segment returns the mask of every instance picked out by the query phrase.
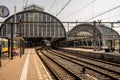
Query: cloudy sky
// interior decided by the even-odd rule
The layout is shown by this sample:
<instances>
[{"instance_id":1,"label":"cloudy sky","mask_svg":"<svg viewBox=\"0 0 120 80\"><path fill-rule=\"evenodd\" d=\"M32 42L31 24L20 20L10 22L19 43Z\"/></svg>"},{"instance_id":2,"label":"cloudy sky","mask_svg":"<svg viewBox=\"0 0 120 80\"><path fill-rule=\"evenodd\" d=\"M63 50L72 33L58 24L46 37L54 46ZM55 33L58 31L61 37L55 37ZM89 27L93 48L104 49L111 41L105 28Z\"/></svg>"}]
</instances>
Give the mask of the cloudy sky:
<instances>
[{"instance_id":1,"label":"cloudy sky","mask_svg":"<svg viewBox=\"0 0 120 80\"><path fill-rule=\"evenodd\" d=\"M40 6L44 7L44 11L49 13L55 16L62 21L91 21L97 20L108 21L116 21L120 20L120 0L28 0L27 4L26 1L27 0L0 0L0 5L4 5L8 7L10 11L10 15L12 15L14 12L14 6L18 7L17 8L17 12L18 12L22 11L24 6L27 5L35 4ZM61 12L58 16L56 16L61 9L65 6L68 1L70 1L70 2ZM95 16L96 16L105 12L106 12L108 12L106 13L100 16L96 17ZM0 21L5 20L2 18L0 18ZM109 12L106 11L110 11L108 10L111 10L111 11ZM115 7L119 7L117 8ZM117 9L115 9L113 8L115 8ZM94 16L95 18L93 18ZM112 9L114 10L112 10L111 9Z\"/></svg>"}]
</instances>

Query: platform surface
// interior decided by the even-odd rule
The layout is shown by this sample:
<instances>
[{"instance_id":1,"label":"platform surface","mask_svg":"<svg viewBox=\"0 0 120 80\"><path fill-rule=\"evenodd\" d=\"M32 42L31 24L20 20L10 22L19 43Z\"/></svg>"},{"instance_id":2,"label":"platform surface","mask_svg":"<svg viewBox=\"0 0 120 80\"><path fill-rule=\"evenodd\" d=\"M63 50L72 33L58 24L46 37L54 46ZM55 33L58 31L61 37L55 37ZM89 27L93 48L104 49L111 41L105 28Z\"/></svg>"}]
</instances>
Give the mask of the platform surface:
<instances>
[{"instance_id":1,"label":"platform surface","mask_svg":"<svg viewBox=\"0 0 120 80\"><path fill-rule=\"evenodd\" d=\"M66 47L63 48L62 46L63 49L76 51L81 51L85 52L98 53L102 53L107 54L116 55L120 56L120 53L115 51L113 52L105 52L105 50L96 51L98 50L95 51L92 49L79 48L75 48L71 47L67 48L68 47L64 48Z\"/></svg>"},{"instance_id":2,"label":"platform surface","mask_svg":"<svg viewBox=\"0 0 120 80\"><path fill-rule=\"evenodd\" d=\"M51 80L51 77L50 76L44 67L44 66L40 60L35 52L35 51L32 47L31 49L29 48L30 49L25 49L25 51L24 55L22 55L21 59L19 55L13 57L13 60L11 60L8 58L1 59L2 66L0 68L0 80Z\"/></svg>"}]
</instances>

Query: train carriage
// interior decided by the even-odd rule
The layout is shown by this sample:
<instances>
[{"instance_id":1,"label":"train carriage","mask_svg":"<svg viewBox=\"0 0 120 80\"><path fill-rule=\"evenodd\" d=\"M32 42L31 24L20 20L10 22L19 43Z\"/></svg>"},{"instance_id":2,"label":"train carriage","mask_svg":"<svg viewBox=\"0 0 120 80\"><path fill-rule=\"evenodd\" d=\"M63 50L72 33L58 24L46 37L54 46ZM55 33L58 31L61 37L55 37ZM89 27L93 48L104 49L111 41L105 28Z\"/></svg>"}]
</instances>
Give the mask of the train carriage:
<instances>
[{"instance_id":1,"label":"train carriage","mask_svg":"<svg viewBox=\"0 0 120 80\"><path fill-rule=\"evenodd\" d=\"M0 38L0 42L1 50L2 53L8 52L8 39L4 38ZM13 42L14 44L13 48L15 49L18 48L17 41L14 40ZM10 46L11 46L11 45L10 44Z\"/></svg>"}]
</instances>

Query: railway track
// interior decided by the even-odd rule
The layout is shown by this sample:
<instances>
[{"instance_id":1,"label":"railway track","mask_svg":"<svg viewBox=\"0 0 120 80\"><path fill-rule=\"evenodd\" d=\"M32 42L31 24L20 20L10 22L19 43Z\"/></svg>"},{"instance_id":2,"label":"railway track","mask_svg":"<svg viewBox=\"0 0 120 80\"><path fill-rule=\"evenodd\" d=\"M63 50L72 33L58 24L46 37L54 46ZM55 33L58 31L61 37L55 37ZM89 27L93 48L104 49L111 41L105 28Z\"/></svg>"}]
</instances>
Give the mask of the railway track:
<instances>
[{"instance_id":1,"label":"railway track","mask_svg":"<svg viewBox=\"0 0 120 80\"><path fill-rule=\"evenodd\" d=\"M108 63L97 62L93 60L93 61L71 55L66 53L66 54L62 52L60 52L53 50L43 50L38 54L39 56L48 67L52 73L55 77L55 80L57 79L60 80L67 80L65 79L72 80L77 80L75 79L80 80L84 79L87 80L120 80L120 78L119 65L115 66L116 65L107 64ZM85 74L81 73L83 70L83 65L85 68ZM119 70L114 70L113 68L114 65L114 68L119 69ZM107 65L107 67L105 66Z\"/></svg>"},{"instance_id":2,"label":"railway track","mask_svg":"<svg viewBox=\"0 0 120 80\"><path fill-rule=\"evenodd\" d=\"M44 54L47 52L43 50L42 52L41 50L41 54L39 51L38 56L43 60L41 61L45 61L44 62L47 66L48 68L49 66L50 71L52 71L53 76L54 74L55 80L81 80L79 76L77 76L63 66L59 64Z\"/></svg>"},{"instance_id":3,"label":"railway track","mask_svg":"<svg viewBox=\"0 0 120 80\"><path fill-rule=\"evenodd\" d=\"M58 50L60 51L56 50L58 51L55 50L51 50L54 52L56 52L60 54L64 53L66 54L63 54L63 55L71 57L76 57L81 60L88 62L88 63L91 62L91 64L97 65L105 68L115 72L119 74L120 72L120 64L115 63L102 60L88 57L83 56L79 54L67 53L69 52L62 51Z\"/></svg>"},{"instance_id":4,"label":"railway track","mask_svg":"<svg viewBox=\"0 0 120 80\"><path fill-rule=\"evenodd\" d=\"M74 56L70 56L69 54L69 56L66 54L62 54L62 56L59 52L59 55L57 51L57 55L55 50L54 52L48 51L51 52L53 54L63 58L71 61L75 63L83 66L83 64L86 68L94 71L101 74L102 75L104 75L108 77L112 80L120 80L120 74L119 70L120 70L117 64L116 68L118 68L116 70L112 69L114 67L110 68L112 67L103 67L103 64L106 64L104 63L100 64L100 62L98 63L97 61L97 63L94 61L90 61L89 63L89 60L82 59L81 61L81 59ZM109 63L108 65L110 65ZM114 66L115 68L115 65Z\"/></svg>"},{"instance_id":5,"label":"railway track","mask_svg":"<svg viewBox=\"0 0 120 80\"><path fill-rule=\"evenodd\" d=\"M91 60L97 61L100 62L107 64L109 64L115 66L120 67L120 64L108 61L98 59L85 56L78 54L75 53L75 55L72 51L72 53L68 51L58 50L56 50L62 53L71 54L69 55L78 56L81 58L81 57L84 58Z\"/></svg>"}]
</instances>

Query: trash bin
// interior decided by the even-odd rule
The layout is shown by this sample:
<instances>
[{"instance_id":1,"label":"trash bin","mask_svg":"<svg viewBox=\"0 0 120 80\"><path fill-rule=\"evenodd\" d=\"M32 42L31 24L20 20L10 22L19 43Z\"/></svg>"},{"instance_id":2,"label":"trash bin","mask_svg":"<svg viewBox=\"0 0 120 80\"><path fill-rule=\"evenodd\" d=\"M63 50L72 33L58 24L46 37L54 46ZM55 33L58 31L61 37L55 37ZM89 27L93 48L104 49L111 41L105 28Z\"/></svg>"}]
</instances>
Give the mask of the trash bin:
<instances>
[{"instance_id":1,"label":"trash bin","mask_svg":"<svg viewBox=\"0 0 120 80\"><path fill-rule=\"evenodd\" d=\"M116 50L112 47L111 48L107 48L106 47L105 52L112 52Z\"/></svg>"},{"instance_id":2,"label":"trash bin","mask_svg":"<svg viewBox=\"0 0 120 80\"><path fill-rule=\"evenodd\" d=\"M105 48L105 52L109 52L111 51L107 48L106 50Z\"/></svg>"},{"instance_id":3,"label":"trash bin","mask_svg":"<svg viewBox=\"0 0 120 80\"><path fill-rule=\"evenodd\" d=\"M116 50L112 47L110 48L112 53L114 51Z\"/></svg>"}]
</instances>

